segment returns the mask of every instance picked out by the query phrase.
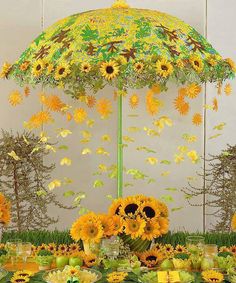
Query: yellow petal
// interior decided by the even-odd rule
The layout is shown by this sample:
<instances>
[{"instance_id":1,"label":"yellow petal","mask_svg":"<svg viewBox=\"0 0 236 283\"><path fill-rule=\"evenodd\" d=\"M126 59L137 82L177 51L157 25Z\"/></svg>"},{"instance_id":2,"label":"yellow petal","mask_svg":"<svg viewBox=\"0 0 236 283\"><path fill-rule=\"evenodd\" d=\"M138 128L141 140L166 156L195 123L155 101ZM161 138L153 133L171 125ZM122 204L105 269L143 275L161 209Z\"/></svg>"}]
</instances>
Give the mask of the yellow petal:
<instances>
[{"instance_id":1,"label":"yellow petal","mask_svg":"<svg viewBox=\"0 0 236 283\"><path fill-rule=\"evenodd\" d=\"M128 136L123 136L123 141L125 142L129 142L127 143L131 142L133 142L136 141L132 138Z\"/></svg>"},{"instance_id":2,"label":"yellow petal","mask_svg":"<svg viewBox=\"0 0 236 283\"><path fill-rule=\"evenodd\" d=\"M186 153L188 151L188 147L186 146L178 146L178 150L182 153Z\"/></svg>"},{"instance_id":3,"label":"yellow petal","mask_svg":"<svg viewBox=\"0 0 236 283\"><path fill-rule=\"evenodd\" d=\"M152 165L156 165L158 163L158 159L154 157L150 157L146 159L146 163L147 162Z\"/></svg>"},{"instance_id":4,"label":"yellow petal","mask_svg":"<svg viewBox=\"0 0 236 283\"><path fill-rule=\"evenodd\" d=\"M89 118L86 122L87 126L91 128L94 126L95 122L94 120L90 119Z\"/></svg>"},{"instance_id":5,"label":"yellow petal","mask_svg":"<svg viewBox=\"0 0 236 283\"><path fill-rule=\"evenodd\" d=\"M61 159L60 164L62 167L63 165L70 166L72 164L72 160L66 157L65 157Z\"/></svg>"},{"instance_id":6,"label":"yellow petal","mask_svg":"<svg viewBox=\"0 0 236 283\"><path fill-rule=\"evenodd\" d=\"M7 154L15 160L18 161L20 160L20 157L14 152L16 151L12 151L9 153Z\"/></svg>"},{"instance_id":7,"label":"yellow petal","mask_svg":"<svg viewBox=\"0 0 236 283\"><path fill-rule=\"evenodd\" d=\"M92 153L91 149L87 148L84 148L81 153L83 155L91 154Z\"/></svg>"},{"instance_id":8,"label":"yellow petal","mask_svg":"<svg viewBox=\"0 0 236 283\"><path fill-rule=\"evenodd\" d=\"M190 151L187 153L187 155L191 161L191 162L195 164L196 163L199 161L199 157L196 151L194 150Z\"/></svg>"},{"instance_id":9,"label":"yellow petal","mask_svg":"<svg viewBox=\"0 0 236 283\"><path fill-rule=\"evenodd\" d=\"M170 171L165 171L161 173L161 176L166 177L170 175Z\"/></svg>"},{"instance_id":10,"label":"yellow petal","mask_svg":"<svg viewBox=\"0 0 236 283\"><path fill-rule=\"evenodd\" d=\"M109 152L108 152L102 147L100 147L96 149L96 153L100 155L105 155L109 156L110 155Z\"/></svg>"},{"instance_id":11,"label":"yellow petal","mask_svg":"<svg viewBox=\"0 0 236 283\"><path fill-rule=\"evenodd\" d=\"M52 146L47 144L45 147L46 150L50 150L55 153L56 153L56 148Z\"/></svg>"},{"instance_id":12,"label":"yellow petal","mask_svg":"<svg viewBox=\"0 0 236 283\"><path fill-rule=\"evenodd\" d=\"M184 161L184 157L183 154L175 154L174 156L174 160L176 164L179 164Z\"/></svg>"},{"instance_id":13,"label":"yellow petal","mask_svg":"<svg viewBox=\"0 0 236 283\"><path fill-rule=\"evenodd\" d=\"M101 141L110 142L111 142L111 138L110 135L106 134L104 135L103 135L101 139L103 140Z\"/></svg>"},{"instance_id":14,"label":"yellow petal","mask_svg":"<svg viewBox=\"0 0 236 283\"><path fill-rule=\"evenodd\" d=\"M73 133L71 131L67 129L62 128L57 130L58 134L58 136L60 136L64 138L65 138L69 135Z\"/></svg>"},{"instance_id":15,"label":"yellow petal","mask_svg":"<svg viewBox=\"0 0 236 283\"><path fill-rule=\"evenodd\" d=\"M89 139L93 136L92 135L89 131L85 130L83 131L81 131L81 133L84 139Z\"/></svg>"},{"instance_id":16,"label":"yellow petal","mask_svg":"<svg viewBox=\"0 0 236 283\"><path fill-rule=\"evenodd\" d=\"M57 179L54 179L53 181L48 184L48 188L49 190L53 190L54 188L61 187L61 181Z\"/></svg>"}]
</instances>

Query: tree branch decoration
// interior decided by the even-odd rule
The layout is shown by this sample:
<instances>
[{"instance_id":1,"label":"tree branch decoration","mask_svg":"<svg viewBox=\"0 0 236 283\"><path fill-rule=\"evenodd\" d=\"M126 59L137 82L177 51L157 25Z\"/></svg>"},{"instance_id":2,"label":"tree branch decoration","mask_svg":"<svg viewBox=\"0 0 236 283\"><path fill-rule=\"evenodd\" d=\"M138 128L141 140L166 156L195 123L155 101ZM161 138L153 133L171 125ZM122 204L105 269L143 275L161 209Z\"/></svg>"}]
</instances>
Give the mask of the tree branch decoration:
<instances>
[{"instance_id":1,"label":"tree branch decoration","mask_svg":"<svg viewBox=\"0 0 236 283\"><path fill-rule=\"evenodd\" d=\"M46 192L46 181L50 179L50 175L55 167L55 164L45 165L44 162L44 157L48 155L47 145L42 138L38 137L33 134L28 132L14 134L6 131L2 131L2 137L0 140L0 191L11 201L12 211L12 219L9 228L13 230L21 231L48 228L48 226L57 223L58 219L51 217L47 212L48 205L54 205L60 208L68 209L72 209L72 207L67 207L56 200L56 196L51 192Z\"/></svg>"},{"instance_id":2,"label":"tree branch decoration","mask_svg":"<svg viewBox=\"0 0 236 283\"><path fill-rule=\"evenodd\" d=\"M236 145L232 146L228 145L227 149L221 152L221 154L215 156L210 154L210 159L206 160L209 165L205 175L199 173L198 175L205 179L206 187L196 187L189 183L189 187L182 190L185 193L189 203L192 206L204 206L210 210L206 215L212 215L217 219L215 224L213 226L213 230L221 232L224 231L229 232L231 229L231 220L236 210L236 189L235 191L236 183ZM200 196L203 196L205 193L206 199L205 203L196 204L192 203L192 199L195 199Z\"/></svg>"}]
</instances>

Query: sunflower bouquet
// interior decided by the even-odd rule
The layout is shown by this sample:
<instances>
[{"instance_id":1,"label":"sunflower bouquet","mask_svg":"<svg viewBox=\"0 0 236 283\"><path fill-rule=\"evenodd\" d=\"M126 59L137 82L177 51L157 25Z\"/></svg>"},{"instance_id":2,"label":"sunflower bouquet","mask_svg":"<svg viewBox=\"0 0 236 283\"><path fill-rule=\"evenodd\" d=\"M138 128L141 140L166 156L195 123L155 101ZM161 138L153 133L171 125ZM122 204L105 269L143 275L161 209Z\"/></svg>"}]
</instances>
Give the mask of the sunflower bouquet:
<instances>
[{"instance_id":1,"label":"sunflower bouquet","mask_svg":"<svg viewBox=\"0 0 236 283\"><path fill-rule=\"evenodd\" d=\"M2 224L7 225L10 221L10 203L1 192L0 194L0 224Z\"/></svg>"}]
</instances>

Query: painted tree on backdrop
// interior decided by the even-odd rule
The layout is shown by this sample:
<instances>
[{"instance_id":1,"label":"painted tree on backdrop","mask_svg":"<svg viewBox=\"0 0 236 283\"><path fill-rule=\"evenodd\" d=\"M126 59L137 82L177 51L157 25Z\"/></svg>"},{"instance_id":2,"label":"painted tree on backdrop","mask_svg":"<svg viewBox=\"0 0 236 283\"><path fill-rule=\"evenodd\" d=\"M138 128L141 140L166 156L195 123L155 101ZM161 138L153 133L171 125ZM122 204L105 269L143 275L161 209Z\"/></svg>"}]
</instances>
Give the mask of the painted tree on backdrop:
<instances>
[{"instance_id":1,"label":"painted tree on backdrop","mask_svg":"<svg viewBox=\"0 0 236 283\"><path fill-rule=\"evenodd\" d=\"M12 132L2 131L2 136L0 140L0 190L11 201L12 209L12 216L10 229L20 231L48 228L49 225L57 223L59 220L50 216L47 211L48 205L55 205L60 208L71 209L71 207L67 207L57 201L55 195L45 189L45 182L50 179L50 175L56 165L53 164L45 165L42 159L50 153L48 149L51 145L45 142L45 137L38 137L31 133L25 132L22 134L17 133L15 136Z\"/></svg>"},{"instance_id":2,"label":"painted tree on backdrop","mask_svg":"<svg viewBox=\"0 0 236 283\"><path fill-rule=\"evenodd\" d=\"M229 232L231 229L231 220L236 210L236 189L235 191L236 183L236 145L232 146L228 145L227 149L223 151L218 155L211 155L209 160L206 160L208 164L208 168L205 176L200 174L198 175L206 179L206 188L200 188L196 187L189 183L189 187L183 189L184 194L185 193L190 205L195 206L200 206L205 205L208 210L209 211L207 215L211 215L215 217L217 221L213 224L213 231L223 232L221 231ZM205 204L196 204L192 203L193 198L204 195L202 194L206 194L206 200Z\"/></svg>"}]
</instances>

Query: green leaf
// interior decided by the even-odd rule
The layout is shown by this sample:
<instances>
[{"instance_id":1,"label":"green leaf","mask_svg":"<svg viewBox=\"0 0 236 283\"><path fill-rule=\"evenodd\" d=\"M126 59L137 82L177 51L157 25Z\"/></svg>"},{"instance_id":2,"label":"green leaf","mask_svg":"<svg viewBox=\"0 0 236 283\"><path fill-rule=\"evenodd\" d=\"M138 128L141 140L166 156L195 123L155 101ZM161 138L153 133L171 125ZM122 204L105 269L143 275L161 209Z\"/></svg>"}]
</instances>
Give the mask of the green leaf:
<instances>
[{"instance_id":1,"label":"green leaf","mask_svg":"<svg viewBox=\"0 0 236 283\"><path fill-rule=\"evenodd\" d=\"M177 208L172 208L171 211L173 212L178 211L184 208L182 207L175 207Z\"/></svg>"},{"instance_id":2,"label":"green leaf","mask_svg":"<svg viewBox=\"0 0 236 283\"><path fill-rule=\"evenodd\" d=\"M171 161L167 160L163 160L159 163L166 165L170 165L171 163Z\"/></svg>"},{"instance_id":3,"label":"green leaf","mask_svg":"<svg viewBox=\"0 0 236 283\"><path fill-rule=\"evenodd\" d=\"M167 188L164 190L174 192L178 191L178 189L176 188Z\"/></svg>"},{"instance_id":4,"label":"green leaf","mask_svg":"<svg viewBox=\"0 0 236 283\"><path fill-rule=\"evenodd\" d=\"M100 188L104 186L104 182L101 180L95 180L93 184L93 187L96 188Z\"/></svg>"},{"instance_id":5,"label":"green leaf","mask_svg":"<svg viewBox=\"0 0 236 283\"><path fill-rule=\"evenodd\" d=\"M163 201L168 202L173 202L174 200L172 196L170 195L162 195L161 198Z\"/></svg>"},{"instance_id":6,"label":"green leaf","mask_svg":"<svg viewBox=\"0 0 236 283\"><path fill-rule=\"evenodd\" d=\"M63 196L65 197L69 197L75 195L75 192L70 190L71 191L64 192Z\"/></svg>"},{"instance_id":7,"label":"green leaf","mask_svg":"<svg viewBox=\"0 0 236 283\"><path fill-rule=\"evenodd\" d=\"M69 147L65 145L62 145L57 148L60 150L68 150L69 148Z\"/></svg>"}]
</instances>

